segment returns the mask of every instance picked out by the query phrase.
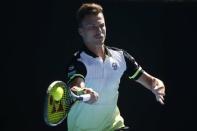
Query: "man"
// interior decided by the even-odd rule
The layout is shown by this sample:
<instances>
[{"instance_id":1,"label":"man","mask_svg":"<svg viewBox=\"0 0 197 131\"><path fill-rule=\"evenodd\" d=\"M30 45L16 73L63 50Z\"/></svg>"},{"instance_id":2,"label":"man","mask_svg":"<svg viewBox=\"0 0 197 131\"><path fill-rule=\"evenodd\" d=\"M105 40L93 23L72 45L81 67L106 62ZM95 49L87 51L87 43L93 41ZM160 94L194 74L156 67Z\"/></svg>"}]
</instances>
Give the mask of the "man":
<instances>
[{"instance_id":1,"label":"man","mask_svg":"<svg viewBox=\"0 0 197 131\"><path fill-rule=\"evenodd\" d=\"M120 80L123 74L127 75L129 79L132 79L141 84L148 89L152 91L155 95L157 100L162 104L164 104L165 87L162 81L152 76L146 72L141 68L130 54L123 50L109 47L105 46L106 30L105 22L104 18L102 6L94 3L87 3L82 5L79 9L77 13L77 18L79 26L78 31L83 40L84 45L83 49L76 53L75 54L68 68L68 80L68 84L73 92L77 94L83 93L87 93L91 94L91 98L85 102L76 102L72 107L69 113L67 118L68 126L68 131L104 131L125 130L129 129L124 125L124 121L120 114L119 110L117 106L118 95L118 91Z\"/></svg>"}]
</instances>

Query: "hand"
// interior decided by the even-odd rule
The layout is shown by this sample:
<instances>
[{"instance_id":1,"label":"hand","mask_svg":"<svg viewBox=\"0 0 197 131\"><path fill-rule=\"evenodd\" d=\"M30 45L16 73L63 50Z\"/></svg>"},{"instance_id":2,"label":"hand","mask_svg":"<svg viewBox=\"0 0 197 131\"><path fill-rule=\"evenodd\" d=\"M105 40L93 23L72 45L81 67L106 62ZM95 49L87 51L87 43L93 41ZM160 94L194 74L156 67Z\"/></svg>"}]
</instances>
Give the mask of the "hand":
<instances>
[{"instance_id":1,"label":"hand","mask_svg":"<svg viewBox=\"0 0 197 131\"><path fill-rule=\"evenodd\" d=\"M164 101L165 91L165 87L162 81L158 79L155 79L153 87L151 91L155 94L157 101L161 103L163 105L164 105Z\"/></svg>"},{"instance_id":2,"label":"hand","mask_svg":"<svg viewBox=\"0 0 197 131\"><path fill-rule=\"evenodd\" d=\"M90 100L86 101L85 103L91 104L95 103L98 99L99 96L98 93L93 90L94 89L89 88L85 88L84 91L85 94L90 94L91 95Z\"/></svg>"}]
</instances>

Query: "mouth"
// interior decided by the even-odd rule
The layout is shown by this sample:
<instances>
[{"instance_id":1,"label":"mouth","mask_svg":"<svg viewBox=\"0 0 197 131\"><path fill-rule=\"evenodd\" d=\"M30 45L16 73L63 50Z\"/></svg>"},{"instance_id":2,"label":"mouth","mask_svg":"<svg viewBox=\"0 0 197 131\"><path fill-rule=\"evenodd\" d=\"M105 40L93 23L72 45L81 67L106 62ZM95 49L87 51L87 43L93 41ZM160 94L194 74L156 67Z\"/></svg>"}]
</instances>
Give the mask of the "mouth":
<instances>
[{"instance_id":1,"label":"mouth","mask_svg":"<svg viewBox=\"0 0 197 131\"><path fill-rule=\"evenodd\" d=\"M103 35L99 34L100 35L95 35L95 38L98 39L103 39L105 37Z\"/></svg>"}]
</instances>

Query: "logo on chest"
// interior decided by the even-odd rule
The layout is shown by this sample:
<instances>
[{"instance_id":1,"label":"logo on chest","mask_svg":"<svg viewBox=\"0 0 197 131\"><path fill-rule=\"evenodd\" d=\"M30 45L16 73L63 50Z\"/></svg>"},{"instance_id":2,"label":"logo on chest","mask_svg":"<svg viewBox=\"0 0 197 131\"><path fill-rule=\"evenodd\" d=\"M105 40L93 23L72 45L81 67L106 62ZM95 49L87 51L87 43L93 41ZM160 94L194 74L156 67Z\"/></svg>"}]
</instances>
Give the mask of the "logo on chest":
<instances>
[{"instance_id":1,"label":"logo on chest","mask_svg":"<svg viewBox=\"0 0 197 131\"><path fill-rule=\"evenodd\" d=\"M113 62L112 64L112 68L113 70L117 70L118 66L117 63Z\"/></svg>"}]
</instances>

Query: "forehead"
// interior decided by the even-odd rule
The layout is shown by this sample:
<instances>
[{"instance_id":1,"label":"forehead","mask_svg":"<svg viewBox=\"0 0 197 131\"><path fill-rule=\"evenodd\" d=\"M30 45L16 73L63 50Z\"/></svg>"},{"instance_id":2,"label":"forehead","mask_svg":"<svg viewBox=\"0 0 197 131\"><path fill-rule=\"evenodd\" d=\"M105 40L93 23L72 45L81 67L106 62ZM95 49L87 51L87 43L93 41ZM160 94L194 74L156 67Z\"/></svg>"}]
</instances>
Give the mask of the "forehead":
<instances>
[{"instance_id":1,"label":"forehead","mask_svg":"<svg viewBox=\"0 0 197 131\"><path fill-rule=\"evenodd\" d=\"M102 13L97 14L99 15L86 15L82 21L83 26L84 25L91 24L96 24L105 23L104 17Z\"/></svg>"}]
</instances>

